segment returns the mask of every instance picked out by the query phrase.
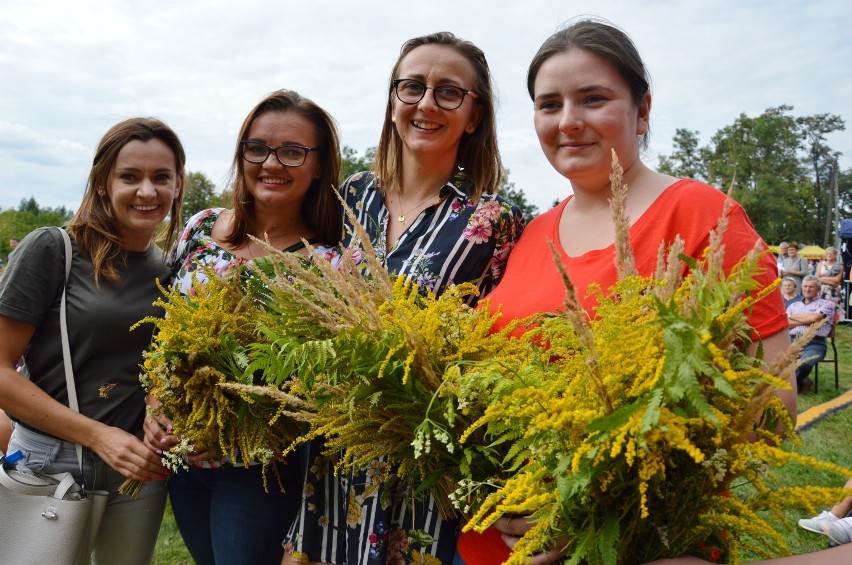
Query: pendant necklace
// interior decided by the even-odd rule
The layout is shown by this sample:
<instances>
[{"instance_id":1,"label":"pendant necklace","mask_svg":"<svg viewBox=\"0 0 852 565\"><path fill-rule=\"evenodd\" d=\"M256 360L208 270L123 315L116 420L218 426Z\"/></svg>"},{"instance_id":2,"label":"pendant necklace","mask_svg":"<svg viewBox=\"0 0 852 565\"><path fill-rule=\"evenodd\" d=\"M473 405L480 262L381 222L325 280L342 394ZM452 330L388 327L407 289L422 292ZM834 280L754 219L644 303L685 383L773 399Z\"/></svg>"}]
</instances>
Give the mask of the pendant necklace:
<instances>
[{"instance_id":1,"label":"pendant necklace","mask_svg":"<svg viewBox=\"0 0 852 565\"><path fill-rule=\"evenodd\" d=\"M404 223L406 220L406 215L424 204L435 197L434 193L411 208L407 211L402 211L401 206L400 207L400 213L397 218L397 222Z\"/></svg>"}]
</instances>

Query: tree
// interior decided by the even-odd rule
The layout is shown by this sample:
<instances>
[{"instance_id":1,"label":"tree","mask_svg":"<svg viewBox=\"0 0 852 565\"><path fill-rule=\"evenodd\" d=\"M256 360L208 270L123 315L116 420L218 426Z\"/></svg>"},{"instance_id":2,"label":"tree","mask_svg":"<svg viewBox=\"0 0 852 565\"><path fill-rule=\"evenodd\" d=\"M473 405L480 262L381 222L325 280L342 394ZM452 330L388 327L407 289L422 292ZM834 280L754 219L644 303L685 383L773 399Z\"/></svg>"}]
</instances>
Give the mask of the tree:
<instances>
[{"instance_id":1,"label":"tree","mask_svg":"<svg viewBox=\"0 0 852 565\"><path fill-rule=\"evenodd\" d=\"M808 145L809 162L812 168L814 183L814 194L817 217L831 219L835 207L838 203L834 201L833 182L834 171L837 164L838 154L830 150L825 143L825 135L832 132L845 130L845 124L839 116L827 114L820 114L812 116L798 118L797 122ZM823 242L823 246L830 246L832 221L826 221Z\"/></svg>"},{"instance_id":2,"label":"tree","mask_svg":"<svg viewBox=\"0 0 852 565\"><path fill-rule=\"evenodd\" d=\"M184 188L184 196L181 210L182 218L187 219L199 211L223 205L222 195L216 193L216 186L204 173L198 172L187 172Z\"/></svg>"},{"instance_id":3,"label":"tree","mask_svg":"<svg viewBox=\"0 0 852 565\"><path fill-rule=\"evenodd\" d=\"M358 172L371 170L374 162L377 148L373 147L368 148L363 156L359 156L357 152L354 148L347 146L343 146L341 152L341 162L340 181L341 183L350 176Z\"/></svg>"},{"instance_id":4,"label":"tree","mask_svg":"<svg viewBox=\"0 0 852 565\"><path fill-rule=\"evenodd\" d=\"M670 156L660 155L659 171L677 177L683 177L706 181L707 177L705 163L707 150L699 147L698 131L678 128L673 139L674 151Z\"/></svg>"},{"instance_id":5,"label":"tree","mask_svg":"<svg viewBox=\"0 0 852 565\"><path fill-rule=\"evenodd\" d=\"M522 189L516 187L515 183L509 179L510 171L506 169L501 180L501 184L497 191L498 194L519 208L523 214L527 222L531 221L534 217L538 215L538 208L527 200L526 196Z\"/></svg>"},{"instance_id":6,"label":"tree","mask_svg":"<svg viewBox=\"0 0 852 565\"><path fill-rule=\"evenodd\" d=\"M675 152L660 157L660 170L678 176L691 176L723 188L733 185L735 198L743 205L761 236L770 242L792 239L811 242L831 242L833 236L830 219L837 204L833 195L833 185L830 180L837 155L825 142L825 134L846 128L841 117L827 114L794 118L791 106L783 105L768 109L756 117L741 114L734 123L719 130L706 147L698 147L697 132L678 128L674 140ZM839 205L847 209L852 203L852 196L847 193L848 188L842 178L839 187Z\"/></svg>"},{"instance_id":7,"label":"tree","mask_svg":"<svg viewBox=\"0 0 852 565\"><path fill-rule=\"evenodd\" d=\"M47 226L62 226L72 217L72 212L63 207L55 208L41 208L32 196L28 199L22 199L18 208L0 211L0 255L6 260L10 251L9 240L13 238L21 239L34 229Z\"/></svg>"}]
</instances>

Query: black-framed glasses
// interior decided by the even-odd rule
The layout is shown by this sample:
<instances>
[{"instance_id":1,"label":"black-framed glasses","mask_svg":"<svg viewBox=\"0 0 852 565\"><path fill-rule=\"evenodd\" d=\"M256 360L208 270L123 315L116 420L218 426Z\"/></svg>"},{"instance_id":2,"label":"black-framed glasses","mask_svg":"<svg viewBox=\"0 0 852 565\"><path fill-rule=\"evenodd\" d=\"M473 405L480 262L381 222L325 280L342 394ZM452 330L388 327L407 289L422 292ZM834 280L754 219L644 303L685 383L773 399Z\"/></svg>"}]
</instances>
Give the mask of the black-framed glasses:
<instances>
[{"instance_id":1,"label":"black-framed glasses","mask_svg":"<svg viewBox=\"0 0 852 565\"><path fill-rule=\"evenodd\" d=\"M264 163L270 154L274 153L279 162L284 166L291 167L298 167L304 164L310 151L320 151L321 148L315 147L310 147L294 144L285 144L278 147L271 147L262 142L252 141L240 141L242 157L247 161L253 163Z\"/></svg>"},{"instance_id":2,"label":"black-framed glasses","mask_svg":"<svg viewBox=\"0 0 852 565\"><path fill-rule=\"evenodd\" d=\"M412 79L396 79L392 81L392 87L395 92L398 99L405 104L415 104L421 101L425 95L427 90L432 89L436 104L441 108L447 110L454 110L460 107L463 102L466 95L468 95L475 99L479 97L475 92L453 85L442 85L434 87L430 87L420 81Z\"/></svg>"}]
</instances>

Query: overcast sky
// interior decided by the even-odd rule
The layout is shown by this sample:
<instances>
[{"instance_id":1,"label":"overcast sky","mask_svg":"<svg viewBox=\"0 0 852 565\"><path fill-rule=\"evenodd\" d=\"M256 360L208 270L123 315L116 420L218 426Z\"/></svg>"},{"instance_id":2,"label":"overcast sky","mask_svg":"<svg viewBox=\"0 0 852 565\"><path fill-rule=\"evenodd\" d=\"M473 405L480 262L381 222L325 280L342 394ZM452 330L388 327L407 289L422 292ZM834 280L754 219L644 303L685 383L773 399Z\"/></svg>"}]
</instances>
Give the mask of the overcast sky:
<instances>
[{"instance_id":1,"label":"overcast sky","mask_svg":"<svg viewBox=\"0 0 852 565\"><path fill-rule=\"evenodd\" d=\"M793 105L796 116L830 113L842 116L850 130L829 135L828 144L841 153L841 169L852 168L852 4L847 0L695 1L462 0L352 1L336 0L197 2L55 0L20 2L0 0L0 209L16 208L23 198L35 197L41 206L77 208L97 141L112 124L130 116L154 115L175 128L188 152L187 170L203 172L222 189L240 124L250 108L270 91L287 87L315 100L337 118L344 144L361 151L377 143L386 99L387 76L405 39L444 29L474 42L486 52L498 92L498 129L503 158L513 180L540 209L570 193L569 184L544 159L532 126L532 106L525 89L526 67L540 44L566 21L583 14L605 17L631 34L652 75L652 142L645 159L654 165L658 154L669 152L675 128L698 130L703 143L742 113L754 116L781 104Z\"/></svg>"}]
</instances>

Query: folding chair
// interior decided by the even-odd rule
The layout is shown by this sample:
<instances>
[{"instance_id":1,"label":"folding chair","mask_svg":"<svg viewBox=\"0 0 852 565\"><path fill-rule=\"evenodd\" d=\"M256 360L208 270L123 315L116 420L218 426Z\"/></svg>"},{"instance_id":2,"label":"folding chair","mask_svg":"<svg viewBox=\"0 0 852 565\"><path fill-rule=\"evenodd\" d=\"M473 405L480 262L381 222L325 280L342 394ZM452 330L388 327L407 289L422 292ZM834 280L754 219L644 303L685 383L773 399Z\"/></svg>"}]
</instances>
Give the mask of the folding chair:
<instances>
[{"instance_id":1,"label":"folding chair","mask_svg":"<svg viewBox=\"0 0 852 565\"><path fill-rule=\"evenodd\" d=\"M830 348L827 348L827 352L825 358L819 361L814 367L814 392L818 394L819 380L819 367L821 363L832 363L834 368L835 389L838 389L839 384L839 380L838 362L839 364L838 354L835 342L835 330L836 324L833 324L829 333L826 339Z\"/></svg>"}]
</instances>

